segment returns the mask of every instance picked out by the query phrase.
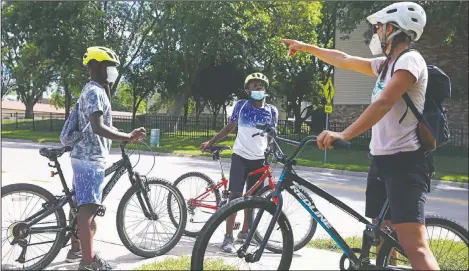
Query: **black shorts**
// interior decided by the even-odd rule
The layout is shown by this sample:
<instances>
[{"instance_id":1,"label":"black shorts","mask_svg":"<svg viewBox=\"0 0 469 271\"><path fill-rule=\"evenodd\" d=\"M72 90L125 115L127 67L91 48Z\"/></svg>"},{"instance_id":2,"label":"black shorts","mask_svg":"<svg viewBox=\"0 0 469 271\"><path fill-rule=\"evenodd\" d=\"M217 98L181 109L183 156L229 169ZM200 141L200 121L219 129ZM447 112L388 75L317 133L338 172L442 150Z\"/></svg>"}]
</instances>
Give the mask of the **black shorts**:
<instances>
[{"instance_id":1,"label":"black shorts","mask_svg":"<svg viewBox=\"0 0 469 271\"><path fill-rule=\"evenodd\" d=\"M392 224L397 224L410 222L425 223L425 218L424 207L426 199L426 194L429 189L430 183L429 173L424 150L420 150L409 152L403 152L392 155L373 156L368 175L366 193L366 200L365 215L370 218L376 218L379 214L387 197L389 198L390 208L385 217L386 220L391 220Z\"/></svg>"},{"instance_id":2,"label":"black shorts","mask_svg":"<svg viewBox=\"0 0 469 271\"><path fill-rule=\"evenodd\" d=\"M234 153L233 152L231 159L231 163L229 183L229 192L242 193L247 179L247 183L246 192L259 180L263 173L261 173L247 177L249 173L264 166L264 159L258 160L249 160L242 157ZM262 184L258 189L262 188L263 186Z\"/></svg>"}]
</instances>

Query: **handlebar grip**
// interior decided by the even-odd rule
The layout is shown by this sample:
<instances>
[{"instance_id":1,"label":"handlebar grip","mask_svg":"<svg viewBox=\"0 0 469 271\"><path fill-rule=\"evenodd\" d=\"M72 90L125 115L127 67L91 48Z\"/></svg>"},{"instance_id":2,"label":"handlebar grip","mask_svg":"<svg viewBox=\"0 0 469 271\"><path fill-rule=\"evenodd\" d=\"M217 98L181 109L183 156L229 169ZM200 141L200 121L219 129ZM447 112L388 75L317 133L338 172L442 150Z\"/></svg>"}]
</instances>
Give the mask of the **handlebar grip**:
<instances>
[{"instance_id":1,"label":"handlebar grip","mask_svg":"<svg viewBox=\"0 0 469 271\"><path fill-rule=\"evenodd\" d=\"M337 148L341 148L348 149L351 147L351 143L343 140L337 140L332 143L333 147Z\"/></svg>"}]
</instances>

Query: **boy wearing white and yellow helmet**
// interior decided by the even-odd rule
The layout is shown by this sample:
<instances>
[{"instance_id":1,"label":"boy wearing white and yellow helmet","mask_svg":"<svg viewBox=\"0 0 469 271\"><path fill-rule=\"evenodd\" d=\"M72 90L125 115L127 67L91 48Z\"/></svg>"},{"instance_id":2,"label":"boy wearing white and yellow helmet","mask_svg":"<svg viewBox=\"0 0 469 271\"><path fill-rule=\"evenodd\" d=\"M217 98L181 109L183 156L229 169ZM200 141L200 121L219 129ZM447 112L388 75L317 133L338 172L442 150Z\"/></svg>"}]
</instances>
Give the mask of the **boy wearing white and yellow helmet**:
<instances>
[{"instance_id":1,"label":"boy wearing white and yellow helmet","mask_svg":"<svg viewBox=\"0 0 469 271\"><path fill-rule=\"evenodd\" d=\"M264 157L264 153L268 145L267 137L253 137L251 136L259 131L255 128L256 124L269 124L275 128L278 122L278 111L275 106L265 103L265 92L269 85L269 81L266 76L261 73L254 73L247 76L244 83L246 92L250 95L250 99L242 99L237 102L230 118L230 123L227 125L214 137L210 141L202 143L201 148L202 152L226 136L238 125L238 130L233 149L233 154L231 158L230 178L229 183L230 199L239 198L243 193L244 187L247 181L246 192L260 179L261 174L251 176L247 177L248 173L263 167ZM227 218L225 239L222 245L221 250L225 252L234 252L234 247L233 228L236 215ZM241 232L238 235L238 241L242 242L247 238L247 234L249 227L247 219L246 214Z\"/></svg>"},{"instance_id":2,"label":"boy wearing white and yellow helmet","mask_svg":"<svg viewBox=\"0 0 469 271\"><path fill-rule=\"evenodd\" d=\"M75 144L71 153L71 161L73 172L73 185L75 192L75 199L78 209L77 223L80 242L72 241L72 247L67 255L66 262L80 261L78 270L109 270L114 268L93 252L93 232L94 216L101 202L105 168L105 163L111 147L112 140L125 141L133 141L139 139L146 131L142 128L137 129L130 133L121 133L112 127L112 121L110 97L110 84L114 83L118 76L117 66L120 64L116 53L110 49L103 47L89 47L83 57L83 64L88 68L90 80L84 87L78 100L79 108L77 113L79 122L79 130L83 132L83 139Z\"/></svg>"}]
</instances>

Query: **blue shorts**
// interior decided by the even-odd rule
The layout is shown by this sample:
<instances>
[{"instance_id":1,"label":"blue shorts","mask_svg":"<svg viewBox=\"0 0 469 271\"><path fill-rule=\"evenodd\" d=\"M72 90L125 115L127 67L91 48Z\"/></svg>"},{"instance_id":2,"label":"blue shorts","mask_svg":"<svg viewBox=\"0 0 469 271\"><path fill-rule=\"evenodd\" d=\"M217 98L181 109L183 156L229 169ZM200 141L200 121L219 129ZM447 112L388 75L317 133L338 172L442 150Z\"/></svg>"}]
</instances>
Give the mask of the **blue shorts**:
<instances>
[{"instance_id":1,"label":"blue shorts","mask_svg":"<svg viewBox=\"0 0 469 271\"><path fill-rule=\"evenodd\" d=\"M71 162L73 171L73 187L75 191L75 201L78 206L89 204L96 204L100 205L102 200L102 194L104 187L105 167L104 163L89 161L82 160L71 158Z\"/></svg>"}]
</instances>

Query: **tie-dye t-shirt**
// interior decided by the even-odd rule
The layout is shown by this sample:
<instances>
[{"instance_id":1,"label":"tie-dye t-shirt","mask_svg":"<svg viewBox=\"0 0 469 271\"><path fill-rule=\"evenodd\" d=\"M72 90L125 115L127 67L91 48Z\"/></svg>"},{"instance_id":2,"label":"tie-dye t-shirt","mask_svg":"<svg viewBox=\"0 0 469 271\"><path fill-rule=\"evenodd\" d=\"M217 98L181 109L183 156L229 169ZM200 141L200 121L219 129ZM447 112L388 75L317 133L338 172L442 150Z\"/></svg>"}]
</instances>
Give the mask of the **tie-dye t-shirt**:
<instances>
[{"instance_id":1,"label":"tie-dye t-shirt","mask_svg":"<svg viewBox=\"0 0 469 271\"><path fill-rule=\"evenodd\" d=\"M90 115L95 112L100 111L103 113L103 119L105 126L112 127L111 105L104 88L98 83L91 81L85 85L78 100L79 106L78 116L79 120L79 128L81 132L89 122ZM105 163L105 160L109 153L112 142L111 140L94 134L90 125L83 131L84 139L75 144L70 156L75 159Z\"/></svg>"},{"instance_id":2,"label":"tie-dye t-shirt","mask_svg":"<svg viewBox=\"0 0 469 271\"><path fill-rule=\"evenodd\" d=\"M260 130L256 128L256 124L269 124L275 127L277 126L278 118L278 110L274 105L267 104L262 108L257 108L251 100L239 100L236 104L229 120L238 124L238 131L233 148L233 152L242 157L249 160L253 160L264 159L264 151L266 150L268 142L266 136L262 137L260 136L252 137L253 134L260 132Z\"/></svg>"}]
</instances>

